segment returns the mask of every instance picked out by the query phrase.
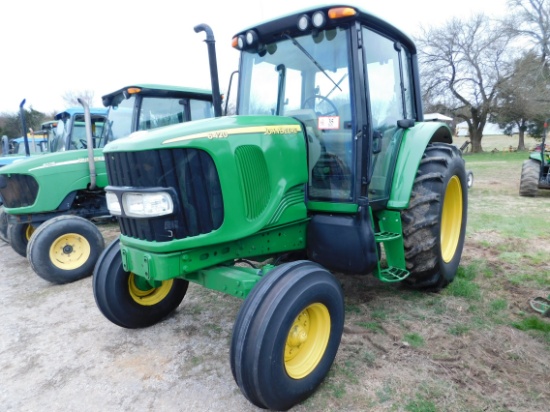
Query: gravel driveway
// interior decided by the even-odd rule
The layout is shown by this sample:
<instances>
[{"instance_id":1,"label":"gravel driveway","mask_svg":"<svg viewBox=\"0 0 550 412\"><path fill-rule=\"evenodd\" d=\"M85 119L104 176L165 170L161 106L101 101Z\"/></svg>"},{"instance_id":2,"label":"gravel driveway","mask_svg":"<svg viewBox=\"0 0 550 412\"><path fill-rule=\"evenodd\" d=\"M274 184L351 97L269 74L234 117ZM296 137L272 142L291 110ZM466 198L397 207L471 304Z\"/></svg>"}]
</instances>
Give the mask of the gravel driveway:
<instances>
[{"instance_id":1,"label":"gravel driveway","mask_svg":"<svg viewBox=\"0 0 550 412\"><path fill-rule=\"evenodd\" d=\"M234 381L230 370L228 353L233 322L241 302L233 297L221 295L191 284L183 303L171 317L148 329L127 330L110 323L99 311L94 300L91 277L64 286L51 284L40 278L32 271L26 259L16 254L9 245L0 241L0 276L4 287L0 336L0 411L103 411L252 411L261 410L252 406L242 395Z\"/></svg>"}]
</instances>

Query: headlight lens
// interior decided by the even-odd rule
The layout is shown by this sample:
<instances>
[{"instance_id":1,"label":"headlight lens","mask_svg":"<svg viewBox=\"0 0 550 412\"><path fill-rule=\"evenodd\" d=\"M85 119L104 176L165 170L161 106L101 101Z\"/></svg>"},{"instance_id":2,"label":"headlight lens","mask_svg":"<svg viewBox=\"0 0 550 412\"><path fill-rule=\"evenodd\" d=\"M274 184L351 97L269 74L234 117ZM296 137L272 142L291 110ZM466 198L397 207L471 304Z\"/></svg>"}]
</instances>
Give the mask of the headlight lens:
<instances>
[{"instance_id":1,"label":"headlight lens","mask_svg":"<svg viewBox=\"0 0 550 412\"><path fill-rule=\"evenodd\" d=\"M173 213L174 205L171 196L166 192L155 192L145 193L127 192L122 194L122 205L127 216L134 217L154 217L166 215Z\"/></svg>"},{"instance_id":2,"label":"headlight lens","mask_svg":"<svg viewBox=\"0 0 550 412\"><path fill-rule=\"evenodd\" d=\"M121 214L121 206L115 193L111 192L106 192L106 199L107 207L111 214L113 215L120 216Z\"/></svg>"}]
</instances>

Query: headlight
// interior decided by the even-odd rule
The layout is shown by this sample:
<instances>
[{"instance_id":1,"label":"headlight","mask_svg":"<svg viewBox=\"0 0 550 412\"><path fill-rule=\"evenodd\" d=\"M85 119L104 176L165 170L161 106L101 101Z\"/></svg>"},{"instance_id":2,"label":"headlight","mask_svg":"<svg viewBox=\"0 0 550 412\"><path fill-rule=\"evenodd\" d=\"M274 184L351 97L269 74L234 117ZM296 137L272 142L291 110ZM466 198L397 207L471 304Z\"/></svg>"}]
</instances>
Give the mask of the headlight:
<instances>
[{"instance_id":1,"label":"headlight","mask_svg":"<svg viewBox=\"0 0 550 412\"><path fill-rule=\"evenodd\" d=\"M127 216L140 218L141 217L154 217L166 215L173 213L174 209L174 205L170 194L166 192L147 192L143 193L131 192L122 193L122 205Z\"/></svg>"},{"instance_id":2,"label":"headlight","mask_svg":"<svg viewBox=\"0 0 550 412\"><path fill-rule=\"evenodd\" d=\"M106 199L107 207L109 211L112 215L120 216L121 214L121 206L115 193L111 192L106 192Z\"/></svg>"}]
</instances>

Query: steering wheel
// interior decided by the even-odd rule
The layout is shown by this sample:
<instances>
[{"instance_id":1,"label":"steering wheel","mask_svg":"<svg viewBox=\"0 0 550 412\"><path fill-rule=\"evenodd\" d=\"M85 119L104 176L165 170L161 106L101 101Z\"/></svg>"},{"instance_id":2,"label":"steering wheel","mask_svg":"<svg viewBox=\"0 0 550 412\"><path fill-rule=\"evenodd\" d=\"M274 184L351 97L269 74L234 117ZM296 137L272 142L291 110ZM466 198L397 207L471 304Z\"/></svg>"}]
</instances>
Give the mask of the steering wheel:
<instances>
[{"instance_id":1,"label":"steering wheel","mask_svg":"<svg viewBox=\"0 0 550 412\"><path fill-rule=\"evenodd\" d=\"M338 116L338 110L334 103L328 98L324 96L320 95L314 95L304 100L302 105L302 109L310 109L314 110L317 116L326 116L333 115ZM324 112L320 112L315 109L325 101L329 107L330 105L330 110ZM319 103L316 101L319 100Z\"/></svg>"}]
</instances>

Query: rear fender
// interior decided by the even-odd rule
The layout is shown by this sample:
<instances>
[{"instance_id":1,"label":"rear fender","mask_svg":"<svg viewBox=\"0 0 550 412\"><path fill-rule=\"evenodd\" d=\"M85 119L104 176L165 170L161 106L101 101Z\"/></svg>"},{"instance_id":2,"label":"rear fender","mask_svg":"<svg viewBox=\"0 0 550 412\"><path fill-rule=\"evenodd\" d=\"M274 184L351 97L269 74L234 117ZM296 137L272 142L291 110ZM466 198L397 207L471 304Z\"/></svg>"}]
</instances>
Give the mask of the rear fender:
<instances>
[{"instance_id":1,"label":"rear fender","mask_svg":"<svg viewBox=\"0 0 550 412\"><path fill-rule=\"evenodd\" d=\"M443 143L452 144L452 134L450 129L446 124L438 122L425 122L418 123L412 128L405 131L399 150L394 174L392 187L389 200L387 205L388 209L404 209L408 207L413 185L415 180L417 171L421 160L428 144L438 142Z\"/></svg>"}]
</instances>

